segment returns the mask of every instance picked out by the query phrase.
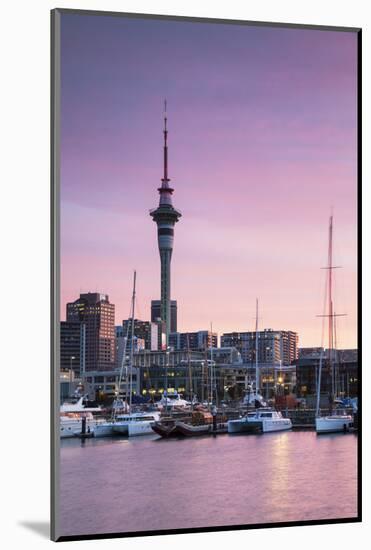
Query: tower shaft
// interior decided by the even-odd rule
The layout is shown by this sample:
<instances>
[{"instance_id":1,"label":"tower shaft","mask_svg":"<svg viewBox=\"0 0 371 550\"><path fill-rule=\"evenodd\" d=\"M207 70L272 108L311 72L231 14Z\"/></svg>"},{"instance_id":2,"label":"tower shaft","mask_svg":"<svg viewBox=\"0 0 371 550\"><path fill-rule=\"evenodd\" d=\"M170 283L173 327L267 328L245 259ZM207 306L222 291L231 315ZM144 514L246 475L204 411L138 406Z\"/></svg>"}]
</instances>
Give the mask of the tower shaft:
<instances>
[{"instance_id":1,"label":"tower shaft","mask_svg":"<svg viewBox=\"0 0 371 550\"><path fill-rule=\"evenodd\" d=\"M172 200L173 189L169 185L170 180L168 177L168 149L167 140L168 132L167 128L166 101L165 104L164 129L164 174L162 180L162 185L158 189L160 196L159 206L155 209L150 211L150 215L157 224L158 246L160 255L161 267L161 320L165 323L166 331L166 346L168 346L171 321L171 261L174 238L174 226L181 216L181 212L173 207Z\"/></svg>"},{"instance_id":2,"label":"tower shaft","mask_svg":"<svg viewBox=\"0 0 371 550\"><path fill-rule=\"evenodd\" d=\"M171 323L171 270L170 268L171 264L171 260L172 250L160 248L161 272L161 317L164 322L166 327L166 345L168 345L169 336Z\"/></svg>"}]
</instances>

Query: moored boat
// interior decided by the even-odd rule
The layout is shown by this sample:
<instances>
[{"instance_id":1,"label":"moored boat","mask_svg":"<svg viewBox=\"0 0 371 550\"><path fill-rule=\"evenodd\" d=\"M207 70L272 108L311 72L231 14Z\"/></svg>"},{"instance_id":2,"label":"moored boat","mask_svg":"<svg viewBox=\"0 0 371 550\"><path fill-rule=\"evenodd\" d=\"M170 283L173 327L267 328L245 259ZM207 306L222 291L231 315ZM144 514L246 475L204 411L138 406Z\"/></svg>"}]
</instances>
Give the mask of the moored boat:
<instances>
[{"instance_id":1,"label":"moored boat","mask_svg":"<svg viewBox=\"0 0 371 550\"><path fill-rule=\"evenodd\" d=\"M176 428L180 435L187 436L187 437L192 436L196 436L208 434L212 431L212 424L196 425L189 424L181 421L176 421Z\"/></svg>"},{"instance_id":2,"label":"moored boat","mask_svg":"<svg viewBox=\"0 0 371 550\"><path fill-rule=\"evenodd\" d=\"M291 420L282 416L281 412L271 408L261 408L251 412L247 413L244 417L228 421L228 433L234 434L239 433L265 433L289 430L292 428L292 424Z\"/></svg>"},{"instance_id":3,"label":"moored boat","mask_svg":"<svg viewBox=\"0 0 371 550\"><path fill-rule=\"evenodd\" d=\"M87 396L82 396L75 402L66 402L61 405L60 410L60 421L59 425L60 431L60 439L74 437L75 433L81 430L82 422L84 418L86 422L86 428L92 430L95 422L93 413L101 414L103 410L99 407L89 407L87 404Z\"/></svg>"},{"instance_id":4,"label":"moored boat","mask_svg":"<svg viewBox=\"0 0 371 550\"><path fill-rule=\"evenodd\" d=\"M172 392L168 392L165 390L160 400L155 403L155 407L160 410L168 410L168 411L190 407L190 403L182 398L176 391Z\"/></svg>"},{"instance_id":5,"label":"moored boat","mask_svg":"<svg viewBox=\"0 0 371 550\"><path fill-rule=\"evenodd\" d=\"M317 434L324 433L348 432L353 426L353 417L343 412L339 413L333 412L333 414L326 416L320 416L315 419L315 423L316 429Z\"/></svg>"},{"instance_id":6,"label":"moored boat","mask_svg":"<svg viewBox=\"0 0 371 550\"><path fill-rule=\"evenodd\" d=\"M177 437L181 434L180 433L177 429L175 422L170 423L158 421L156 422L151 423L151 427L152 431L164 438Z\"/></svg>"},{"instance_id":7,"label":"moored boat","mask_svg":"<svg viewBox=\"0 0 371 550\"><path fill-rule=\"evenodd\" d=\"M86 426L92 431L95 423L92 413L68 413L60 416L60 421L59 425L60 433L60 438L62 439L74 437L75 432L81 431L82 419L85 418L86 420Z\"/></svg>"},{"instance_id":8,"label":"moored boat","mask_svg":"<svg viewBox=\"0 0 371 550\"><path fill-rule=\"evenodd\" d=\"M129 437L142 435L151 434L152 432L151 424L156 421L160 420L160 413L154 412L152 413L144 413L140 415L134 416L130 420L127 425L127 434ZM121 425L113 429L116 431L118 431L118 433L122 433L123 426Z\"/></svg>"},{"instance_id":9,"label":"moored boat","mask_svg":"<svg viewBox=\"0 0 371 550\"><path fill-rule=\"evenodd\" d=\"M111 437L119 435L125 435L123 436L134 435L134 429L130 435L129 430L129 425L134 424L138 426L136 432L140 433L140 424L143 428L142 433L145 433L146 429L148 434L150 432L150 424L159 419L159 413L155 412L151 413L145 412L139 412L123 415L118 415L111 420L103 422L96 423L93 429L95 437Z\"/></svg>"}]
</instances>

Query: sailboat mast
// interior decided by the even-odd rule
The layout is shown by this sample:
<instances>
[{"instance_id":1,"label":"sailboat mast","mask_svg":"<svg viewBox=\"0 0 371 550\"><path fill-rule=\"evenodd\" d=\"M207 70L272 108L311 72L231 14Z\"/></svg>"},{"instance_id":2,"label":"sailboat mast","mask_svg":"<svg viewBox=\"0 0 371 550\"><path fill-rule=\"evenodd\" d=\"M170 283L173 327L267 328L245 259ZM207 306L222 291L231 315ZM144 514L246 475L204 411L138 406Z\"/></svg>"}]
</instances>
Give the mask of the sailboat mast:
<instances>
[{"instance_id":1,"label":"sailboat mast","mask_svg":"<svg viewBox=\"0 0 371 550\"><path fill-rule=\"evenodd\" d=\"M210 324L211 331L210 350L210 400L211 406L213 403L213 395L214 381L213 362L213 351L212 332L212 321Z\"/></svg>"},{"instance_id":2,"label":"sailboat mast","mask_svg":"<svg viewBox=\"0 0 371 550\"><path fill-rule=\"evenodd\" d=\"M334 395L334 380L333 357L333 322L334 324L333 309L332 287L333 279L332 275L333 267L333 215L330 216L329 231L328 260L328 310L329 314L328 321L328 342L329 364L331 372L332 394L332 398Z\"/></svg>"},{"instance_id":3,"label":"sailboat mast","mask_svg":"<svg viewBox=\"0 0 371 550\"><path fill-rule=\"evenodd\" d=\"M132 304L131 327L131 336L130 359L130 387L129 406L131 411L132 401L132 379L133 364L134 342L134 326L135 306L136 284L136 271L134 271L133 285Z\"/></svg>"},{"instance_id":4,"label":"sailboat mast","mask_svg":"<svg viewBox=\"0 0 371 550\"><path fill-rule=\"evenodd\" d=\"M334 380L333 389L335 398L337 395L338 397L339 387L339 360L337 348L336 321L336 312L334 311L333 325L334 343L334 356L333 360Z\"/></svg>"},{"instance_id":5,"label":"sailboat mast","mask_svg":"<svg viewBox=\"0 0 371 550\"><path fill-rule=\"evenodd\" d=\"M328 359L331 375L331 386L330 409L332 409L332 402L335 396L335 375L333 354L337 346L336 339L336 330L335 319L340 316L344 316L347 314L338 314L334 312L333 299L333 270L338 268L341 266L333 266L333 217L331 214L329 225L328 259L327 267L321 268L327 270L325 293L325 310L323 315L318 315L318 317L328 318ZM317 399L316 416L319 416L319 408L321 380L324 338L324 323L322 329L322 338L321 347L322 347L318 374L317 391ZM327 305L328 313L326 313L326 298L327 300ZM335 338L335 345L334 342L334 336Z\"/></svg>"},{"instance_id":6,"label":"sailboat mast","mask_svg":"<svg viewBox=\"0 0 371 550\"><path fill-rule=\"evenodd\" d=\"M256 300L256 314L255 335L255 381L256 379L255 386L255 390L256 394L258 394L260 387L259 389L260 383L259 375L258 360L258 297Z\"/></svg>"},{"instance_id":7,"label":"sailboat mast","mask_svg":"<svg viewBox=\"0 0 371 550\"><path fill-rule=\"evenodd\" d=\"M189 335L187 332L187 361L188 365L189 385L189 394L191 401L191 406L193 410L193 393L192 374L190 358L190 352L189 339Z\"/></svg>"}]
</instances>

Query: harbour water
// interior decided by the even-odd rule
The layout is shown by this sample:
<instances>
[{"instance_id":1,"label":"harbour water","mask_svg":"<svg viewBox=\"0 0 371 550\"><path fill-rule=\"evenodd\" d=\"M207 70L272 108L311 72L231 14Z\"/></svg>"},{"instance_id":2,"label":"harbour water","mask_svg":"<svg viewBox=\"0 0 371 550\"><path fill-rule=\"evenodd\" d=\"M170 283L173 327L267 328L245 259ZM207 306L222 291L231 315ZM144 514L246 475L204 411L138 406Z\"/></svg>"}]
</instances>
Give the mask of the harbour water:
<instances>
[{"instance_id":1,"label":"harbour water","mask_svg":"<svg viewBox=\"0 0 371 550\"><path fill-rule=\"evenodd\" d=\"M153 435L129 439L70 439L61 442L60 535L65 535L189 528L212 526L357 517L357 436L353 434L316 435L313 431L294 431L262 435L202 437L190 439L162 440Z\"/></svg>"}]
</instances>

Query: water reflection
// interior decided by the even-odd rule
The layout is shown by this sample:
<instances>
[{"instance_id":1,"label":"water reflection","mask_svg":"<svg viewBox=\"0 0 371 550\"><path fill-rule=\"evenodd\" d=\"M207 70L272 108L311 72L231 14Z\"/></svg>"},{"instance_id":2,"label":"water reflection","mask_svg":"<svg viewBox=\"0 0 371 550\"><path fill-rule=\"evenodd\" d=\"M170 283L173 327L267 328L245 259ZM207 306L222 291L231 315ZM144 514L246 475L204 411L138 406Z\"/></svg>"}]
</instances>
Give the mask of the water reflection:
<instances>
[{"instance_id":1,"label":"water reflection","mask_svg":"<svg viewBox=\"0 0 371 550\"><path fill-rule=\"evenodd\" d=\"M122 531L133 531L271 522L353 517L357 515L356 499L357 473L356 468L357 436L349 434L317 435L313 432L286 432L282 433L237 437L224 436L161 440L157 435L134 438L66 440L61 443L61 528L63 534L77 534Z\"/></svg>"}]
</instances>

